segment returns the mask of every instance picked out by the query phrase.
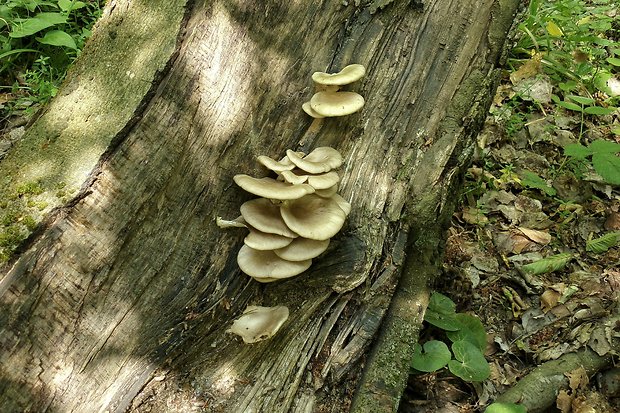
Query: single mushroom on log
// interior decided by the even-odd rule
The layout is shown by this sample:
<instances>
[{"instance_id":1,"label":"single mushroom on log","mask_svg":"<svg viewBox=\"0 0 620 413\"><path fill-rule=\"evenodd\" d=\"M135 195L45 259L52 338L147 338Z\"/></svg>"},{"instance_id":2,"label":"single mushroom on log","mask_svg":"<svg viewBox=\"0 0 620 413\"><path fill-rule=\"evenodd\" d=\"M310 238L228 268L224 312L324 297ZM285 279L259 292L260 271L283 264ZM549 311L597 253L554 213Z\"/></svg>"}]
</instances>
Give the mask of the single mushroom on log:
<instances>
[{"instance_id":1,"label":"single mushroom on log","mask_svg":"<svg viewBox=\"0 0 620 413\"><path fill-rule=\"evenodd\" d=\"M247 344L255 343L271 337L277 332L288 318L289 314L288 308L284 306L269 307L255 306L248 306L241 316L233 322L232 326L226 331L238 335L242 337L243 341Z\"/></svg>"}]
</instances>

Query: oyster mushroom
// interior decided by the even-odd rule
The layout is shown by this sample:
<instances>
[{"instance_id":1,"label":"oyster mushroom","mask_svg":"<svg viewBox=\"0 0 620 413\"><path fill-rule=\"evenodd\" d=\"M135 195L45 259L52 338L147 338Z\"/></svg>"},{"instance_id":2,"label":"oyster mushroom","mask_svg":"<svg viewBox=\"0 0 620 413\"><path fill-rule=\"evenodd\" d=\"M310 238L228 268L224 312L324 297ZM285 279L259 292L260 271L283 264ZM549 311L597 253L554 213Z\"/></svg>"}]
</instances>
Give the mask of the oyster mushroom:
<instances>
[{"instance_id":1,"label":"oyster mushroom","mask_svg":"<svg viewBox=\"0 0 620 413\"><path fill-rule=\"evenodd\" d=\"M363 107L365 102L363 97L357 93L353 92L340 91L338 92L319 92L313 95L310 101L311 110L324 117L332 117L345 116L357 112Z\"/></svg>"},{"instance_id":2,"label":"oyster mushroom","mask_svg":"<svg viewBox=\"0 0 620 413\"><path fill-rule=\"evenodd\" d=\"M292 277L300 274L309 268L312 262L311 260L289 261L283 259L279 257L272 251L264 251L256 250L244 244L239 251L237 258L237 262L241 270L246 274L260 281L260 278L268 278L283 279Z\"/></svg>"},{"instance_id":3,"label":"oyster mushroom","mask_svg":"<svg viewBox=\"0 0 620 413\"><path fill-rule=\"evenodd\" d=\"M334 198L323 198L317 195L311 194L297 200L284 204L280 208L280 212L284 221L289 229L303 237L316 240L326 240L332 237L342 228L347 214L345 212Z\"/></svg>"},{"instance_id":4,"label":"oyster mushroom","mask_svg":"<svg viewBox=\"0 0 620 413\"><path fill-rule=\"evenodd\" d=\"M299 185L293 185L270 178L254 178L244 174L234 175L233 179L236 184L248 192L266 198L277 200L288 200L297 199L307 194L314 192L314 188L308 185L303 184Z\"/></svg>"},{"instance_id":5,"label":"oyster mushroom","mask_svg":"<svg viewBox=\"0 0 620 413\"><path fill-rule=\"evenodd\" d=\"M316 83L322 85L336 85L338 86L350 84L360 79L365 75L366 71L364 66L360 64L352 64L345 67L339 72L331 74L324 72L314 72L311 79Z\"/></svg>"},{"instance_id":6,"label":"oyster mushroom","mask_svg":"<svg viewBox=\"0 0 620 413\"><path fill-rule=\"evenodd\" d=\"M287 150L287 155L291 161L293 163L300 169L312 174L319 174L328 172L341 166L343 162L342 155L337 150L330 147L318 147L304 157L301 157L291 150Z\"/></svg>"},{"instance_id":7,"label":"oyster mushroom","mask_svg":"<svg viewBox=\"0 0 620 413\"><path fill-rule=\"evenodd\" d=\"M228 332L239 335L246 344L255 343L269 338L276 334L288 318L289 314L288 308L284 306L269 307L255 306L248 306L241 316L233 322L232 326L226 331Z\"/></svg>"}]
</instances>

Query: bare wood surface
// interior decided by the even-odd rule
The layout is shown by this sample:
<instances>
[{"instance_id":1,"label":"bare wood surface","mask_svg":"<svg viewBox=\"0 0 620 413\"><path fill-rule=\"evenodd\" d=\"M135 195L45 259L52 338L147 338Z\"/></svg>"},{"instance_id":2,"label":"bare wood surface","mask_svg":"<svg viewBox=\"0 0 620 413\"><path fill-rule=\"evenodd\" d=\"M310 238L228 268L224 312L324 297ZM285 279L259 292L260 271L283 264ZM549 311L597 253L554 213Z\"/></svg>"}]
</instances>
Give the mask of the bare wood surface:
<instances>
[{"instance_id":1,"label":"bare wood surface","mask_svg":"<svg viewBox=\"0 0 620 413\"><path fill-rule=\"evenodd\" d=\"M58 211L10 267L0 284L1 303L0 411L206 411L222 412L349 411L359 384L358 410L368 407L365 393L386 394L383 412L396 408L406 354L396 352L397 360L385 356L380 347L373 350L392 378L386 390L371 370L376 356L369 357L367 375L360 375L369 348L394 295L404 265L423 282L440 257L443 230L455 200L455 187L471 152L473 138L488 105L504 40L517 4L513 1L435 1L420 5L405 1L344 5L338 2L197 2L191 10L177 54L141 117L118 137L118 146L104 157L90 183L69 206ZM309 150L318 146L333 146L346 156L340 193L354 206L344 230L304 275L284 282L261 285L242 275L234 262L244 231L221 231L214 223L215 216L235 217L240 204L251 197L232 184L233 174L266 175L254 160L257 155L282 156L287 148ZM326 119L320 128L307 133L311 122L299 107L313 94L309 76L314 70L339 69L349 63L363 63L369 72L356 88L368 102L360 113L341 119ZM292 315L274 339L248 346L224 331L248 305L288 305ZM407 277L393 311L404 323L387 322L382 338L395 326L409 329L395 349L405 349L415 337L424 301L419 301L412 316L401 312L413 284Z\"/></svg>"}]
</instances>

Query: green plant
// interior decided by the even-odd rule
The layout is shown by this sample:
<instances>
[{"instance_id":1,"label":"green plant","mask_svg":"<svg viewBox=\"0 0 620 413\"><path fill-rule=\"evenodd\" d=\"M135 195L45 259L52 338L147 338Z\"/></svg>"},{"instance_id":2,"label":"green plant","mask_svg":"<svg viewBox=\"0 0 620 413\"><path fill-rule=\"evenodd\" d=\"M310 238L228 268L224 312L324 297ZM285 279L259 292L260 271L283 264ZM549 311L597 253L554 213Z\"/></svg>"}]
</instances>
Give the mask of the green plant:
<instances>
[{"instance_id":1,"label":"green plant","mask_svg":"<svg viewBox=\"0 0 620 413\"><path fill-rule=\"evenodd\" d=\"M538 275L547 273L557 271L564 268L573 258L573 254L569 253L560 253L525 265L520 268L522 271L531 275Z\"/></svg>"},{"instance_id":2,"label":"green plant","mask_svg":"<svg viewBox=\"0 0 620 413\"><path fill-rule=\"evenodd\" d=\"M609 81L613 79L620 62L620 44L614 24L614 10L617 6L615 0L598 0L594 2L583 0L565 0L548 3L537 0L532 0L529 5L527 17L519 27L522 35L512 52L511 63L517 65L531 61L538 62L542 70L558 88L553 100L558 106L587 115L599 116L614 113L620 94L610 86Z\"/></svg>"},{"instance_id":3,"label":"green plant","mask_svg":"<svg viewBox=\"0 0 620 413\"><path fill-rule=\"evenodd\" d=\"M528 170L523 170L519 172L520 181L522 185L526 187L540 190L544 193L549 196L555 196L557 192L553 187L548 184L545 180L535 173Z\"/></svg>"},{"instance_id":4,"label":"green plant","mask_svg":"<svg viewBox=\"0 0 620 413\"><path fill-rule=\"evenodd\" d=\"M617 245L620 241L620 231L614 231L592 240L587 241L586 246L586 251L595 253L597 254L605 252L609 249Z\"/></svg>"},{"instance_id":5,"label":"green plant","mask_svg":"<svg viewBox=\"0 0 620 413\"><path fill-rule=\"evenodd\" d=\"M5 95L12 97L4 106L3 111L5 115L25 110L38 103L44 103L56 94L57 88L63 79L68 67L79 54L86 40L91 34L89 29L101 14L101 0L80 1L74 0L10 0L0 7L0 88L11 90Z\"/></svg>"},{"instance_id":6,"label":"green plant","mask_svg":"<svg viewBox=\"0 0 620 413\"><path fill-rule=\"evenodd\" d=\"M597 173L602 177L605 182L615 185L620 185L620 159L617 155L620 151L620 144L603 140L595 140L586 147L580 144L570 144L564 147L564 151L565 155L580 163L587 164L590 157L592 166Z\"/></svg>"},{"instance_id":7,"label":"green plant","mask_svg":"<svg viewBox=\"0 0 620 413\"><path fill-rule=\"evenodd\" d=\"M486 346L486 335L483 325L477 317L455 311L456 306L451 299L435 291L431 296L424 320L445 331L448 339L452 342L451 347L452 353L444 342L437 340L431 340L422 345L416 343L412 363L412 367L417 370L427 372L435 371L447 366L451 373L468 382L476 382L485 380L490 374L489 364L484 357L483 352Z\"/></svg>"}]
</instances>

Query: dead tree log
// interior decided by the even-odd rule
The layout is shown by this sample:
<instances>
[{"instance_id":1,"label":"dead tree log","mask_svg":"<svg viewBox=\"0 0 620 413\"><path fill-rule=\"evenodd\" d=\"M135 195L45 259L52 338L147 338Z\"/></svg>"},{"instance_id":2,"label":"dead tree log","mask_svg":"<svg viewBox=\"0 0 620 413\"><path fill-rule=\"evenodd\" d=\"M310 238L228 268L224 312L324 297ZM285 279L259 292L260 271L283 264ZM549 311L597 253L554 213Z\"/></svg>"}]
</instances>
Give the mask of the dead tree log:
<instances>
[{"instance_id":1,"label":"dead tree log","mask_svg":"<svg viewBox=\"0 0 620 413\"><path fill-rule=\"evenodd\" d=\"M389 411L395 409L406 378L409 356L425 306L425 282L435 274L443 243L443 233L452 212L460 180L494 90L504 43L518 5L516 0L314 2L153 0L148 2L112 0L90 43L56 99L27 132L25 139L0 165L3 175L39 160L52 169L29 169L28 176L50 193L60 178L77 190L73 199L50 212L5 267L0 284L0 410L65 412L188 411L232 412ZM217 215L233 217L249 196L231 183L234 173L265 174L253 160L256 155L282 156L288 148L308 151L317 146L333 146L346 156L340 193L354 205L344 230L305 274L287 281L262 285L241 274L234 259L244 236L241 231L222 231L213 223ZM337 70L349 63L362 63L369 71L358 88L368 103L357 115L326 120L318 131L307 133L311 121L299 108L313 93L309 74L317 70ZM224 331L248 305L288 305L292 316L275 338L249 346ZM3 191L21 180L17 175Z\"/></svg>"}]
</instances>

